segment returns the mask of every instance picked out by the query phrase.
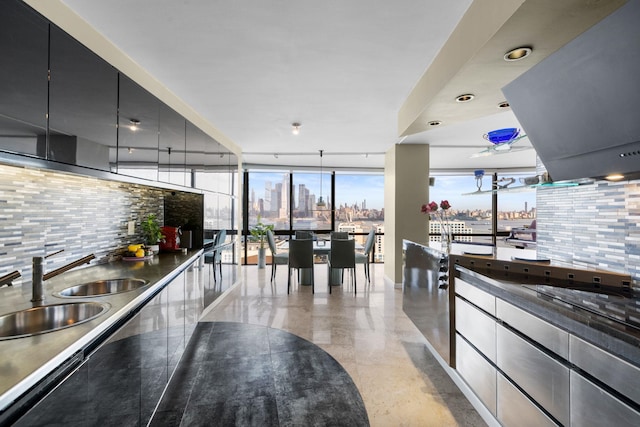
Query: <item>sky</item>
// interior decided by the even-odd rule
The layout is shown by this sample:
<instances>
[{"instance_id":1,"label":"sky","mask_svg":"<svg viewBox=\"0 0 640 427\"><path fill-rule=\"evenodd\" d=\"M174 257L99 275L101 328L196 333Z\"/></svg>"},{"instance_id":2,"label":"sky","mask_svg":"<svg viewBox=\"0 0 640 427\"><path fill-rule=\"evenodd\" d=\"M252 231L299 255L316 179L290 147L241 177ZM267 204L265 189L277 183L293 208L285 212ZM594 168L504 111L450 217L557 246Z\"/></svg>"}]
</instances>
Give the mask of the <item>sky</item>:
<instances>
[{"instance_id":1,"label":"sky","mask_svg":"<svg viewBox=\"0 0 640 427\"><path fill-rule=\"evenodd\" d=\"M445 199L449 201L453 209L458 210L491 209L491 193L485 193L478 195L463 195L463 193L473 193L477 191L475 176L435 176L435 186L429 188L429 199L425 203L432 201L440 202ZM384 178L382 174L344 174L336 173L336 202L338 206L342 204L351 205L357 203L360 207L365 199L368 209L382 209L384 204ZM535 207L535 191L526 191L520 192L511 191L499 193L499 211L517 211L524 210L526 201L528 209ZM265 181L270 181L273 189L277 183L282 183L285 172L256 172L250 174L250 187L255 190L255 198L264 198ZM318 197L320 193L320 173L294 173L294 186L303 183L314 194ZM328 200L330 196L330 173L323 173L323 197ZM491 176L484 176L482 183L482 190L488 190L491 186ZM522 185L518 182L518 175L509 175L515 178L516 182L510 185L511 188ZM296 187L295 199L298 196Z\"/></svg>"}]
</instances>

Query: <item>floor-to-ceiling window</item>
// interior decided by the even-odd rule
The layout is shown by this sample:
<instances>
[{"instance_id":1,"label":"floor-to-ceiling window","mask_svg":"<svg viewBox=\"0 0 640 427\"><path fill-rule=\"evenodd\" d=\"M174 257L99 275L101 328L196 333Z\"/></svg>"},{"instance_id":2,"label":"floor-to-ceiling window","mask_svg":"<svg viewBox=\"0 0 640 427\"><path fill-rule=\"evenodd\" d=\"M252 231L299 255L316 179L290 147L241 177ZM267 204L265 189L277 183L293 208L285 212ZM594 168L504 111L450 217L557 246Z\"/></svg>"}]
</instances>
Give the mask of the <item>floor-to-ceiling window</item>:
<instances>
[{"instance_id":1,"label":"floor-to-ceiling window","mask_svg":"<svg viewBox=\"0 0 640 427\"><path fill-rule=\"evenodd\" d=\"M529 226L536 216L536 207L535 188L526 186L520 180L532 174L512 173L489 174L477 178L473 174L459 175L436 175L429 192L430 200L440 204L442 200L447 200L451 206L447 213L447 218L454 240L463 242L492 243L495 234L497 246L507 246L505 240L513 228ZM438 220L430 221L430 241L440 241L440 225ZM494 211L494 197L496 206Z\"/></svg>"},{"instance_id":2,"label":"floor-to-ceiling window","mask_svg":"<svg viewBox=\"0 0 640 427\"><path fill-rule=\"evenodd\" d=\"M335 177L335 228L339 231L347 231L353 234L356 240L364 246L367 234L373 228L376 234L373 250L373 258L375 262L384 262L384 174L362 173L336 172Z\"/></svg>"}]
</instances>

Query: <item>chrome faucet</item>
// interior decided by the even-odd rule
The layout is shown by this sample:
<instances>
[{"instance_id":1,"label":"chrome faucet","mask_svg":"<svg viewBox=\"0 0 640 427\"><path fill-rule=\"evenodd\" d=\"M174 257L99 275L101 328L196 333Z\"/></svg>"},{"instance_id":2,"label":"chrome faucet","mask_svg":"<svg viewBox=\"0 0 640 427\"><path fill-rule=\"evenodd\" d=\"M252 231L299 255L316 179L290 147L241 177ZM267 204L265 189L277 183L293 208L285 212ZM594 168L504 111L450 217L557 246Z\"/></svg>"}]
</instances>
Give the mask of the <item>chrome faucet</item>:
<instances>
[{"instance_id":1,"label":"chrome faucet","mask_svg":"<svg viewBox=\"0 0 640 427\"><path fill-rule=\"evenodd\" d=\"M32 285L32 302L37 303L44 301L44 281L49 279L83 264L88 264L91 260L96 258L94 254L86 256L45 274L43 268L44 257L33 257L32 262L33 266Z\"/></svg>"}]
</instances>

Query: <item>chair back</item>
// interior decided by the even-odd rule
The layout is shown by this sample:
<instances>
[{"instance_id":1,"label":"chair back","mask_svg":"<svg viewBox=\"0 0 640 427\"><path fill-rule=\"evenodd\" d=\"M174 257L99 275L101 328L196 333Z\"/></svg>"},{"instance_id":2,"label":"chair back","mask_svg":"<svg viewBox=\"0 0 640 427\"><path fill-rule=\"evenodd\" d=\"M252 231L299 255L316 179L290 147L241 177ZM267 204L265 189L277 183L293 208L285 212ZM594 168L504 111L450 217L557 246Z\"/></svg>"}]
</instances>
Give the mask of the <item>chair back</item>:
<instances>
[{"instance_id":1,"label":"chair back","mask_svg":"<svg viewBox=\"0 0 640 427\"><path fill-rule=\"evenodd\" d=\"M329 261L332 268L355 268L355 240L351 239L345 240L341 239L337 239L331 241L331 249L329 253Z\"/></svg>"},{"instance_id":2,"label":"chair back","mask_svg":"<svg viewBox=\"0 0 640 427\"><path fill-rule=\"evenodd\" d=\"M295 239L313 239L313 233L310 231L296 231L295 234Z\"/></svg>"},{"instance_id":3,"label":"chair back","mask_svg":"<svg viewBox=\"0 0 640 427\"><path fill-rule=\"evenodd\" d=\"M375 229L372 228L367 237L364 247L364 254L368 256L371 251L375 240Z\"/></svg>"},{"instance_id":4,"label":"chair back","mask_svg":"<svg viewBox=\"0 0 640 427\"><path fill-rule=\"evenodd\" d=\"M221 229L216 235L214 242L214 248L224 243L226 239L226 231L225 229Z\"/></svg>"},{"instance_id":5,"label":"chair back","mask_svg":"<svg viewBox=\"0 0 640 427\"><path fill-rule=\"evenodd\" d=\"M313 245L313 241L310 239L304 239L302 240L294 239L289 241L289 266L292 268L314 268Z\"/></svg>"},{"instance_id":6,"label":"chair back","mask_svg":"<svg viewBox=\"0 0 640 427\"><path fill-rule=\"evenodd\" d=\"M333 231L330 233L331 239L331 240L340 239L349 239L349 233L347 232Z\"/></svg>"},{"instance_id":7,"label":"chair back","mask_svg":"<svg viewBox=\"0 0 640 427\"><path fill-rule=\"evenodd\" d=\"M271 252L274 256L277 252L277 250L274 237L272 231L268 229L267 230L266 232L268 244Z\"/></svg>"}]
</instances>

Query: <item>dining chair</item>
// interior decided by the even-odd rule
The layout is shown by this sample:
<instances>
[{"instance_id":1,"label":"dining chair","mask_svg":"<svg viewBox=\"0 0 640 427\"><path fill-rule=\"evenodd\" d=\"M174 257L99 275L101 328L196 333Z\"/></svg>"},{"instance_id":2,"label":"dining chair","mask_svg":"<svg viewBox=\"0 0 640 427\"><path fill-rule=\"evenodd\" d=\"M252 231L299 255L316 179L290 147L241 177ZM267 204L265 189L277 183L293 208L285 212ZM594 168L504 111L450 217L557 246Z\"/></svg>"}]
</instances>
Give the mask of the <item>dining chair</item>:
<instances>
[{"instance_id":1,"label":"dining chair","mask_svg":"<svg viewBox=\"0 0 640 427\"><path fill-rule=\"evenodd\" d=\"M330 234L330 236L331 240L338 239L349 239L349 234L348 232L336 231L332 231Z\"/></svg>"},{"instance_id":2,"label":"dining chair","mask_svg":"<svg viewBox=\"0 0 640 427\"><path fill-rule=\"evenodd\" d=\"M204 261L206 263L211 264L213 273L214 283L216 280L216 264L219 264L220 278L222 278L222 249L221 245L223 245L226 239L226 230L222 229L215 236L211 251L205 254Z\"/></svg>"},{"instance_id":3,"label":"dining chair","mask_svg":"<svg viewBox=\"0 0 640 427\"><path fill-rule=\"evenodd\" d=\"M374 244L375 240L375 229L372 228L369 233L365 242L364 248L364 252L355 254L355 260L356 264L364 264L365 279L370 283L370 254Z\"/></svg>"},{"instance_id":4,"label":"dining chair","mask_svg":"<svg viewBox=\"0 0 640 427\"><path fill-rule=\"evenodd\" d=\"M293 268L298 269L298 285L300 282L300 269L304 268L311 269L311 273L310 277L311 279L312 293L314 293L314 265L313 240L309 239L304 239L300 240L296 239L291 239L289 243L288 272L288 279L287 292L289 295L291 284L291 272Z\"/></svg>"},{"instance_id":5,"label":"dining chair","mask_svg":"<svg viewBox=\"0 0 640 427\"><path fill-rule=\"evenodd\" d=\"M313 232L309 231L296 231L295 234L295 239L314 239Z\"/></svg>"},{"instance_id":6,"label":"dining chair","mask_svg":"<svg viewBox=\"0 0 640 427\"><path fill-rule=\"evenodd\" d=\"M275 279L277 265L284 265L288 264L289 260L289 254L284 252L278 253L277 250L277 245L276 247L274 236L271 230L266 231L268 244L271 252L271 263L272 267L271 274L271 282Z\"/></svg>"},{"instance_id":7,"label":"dining chair","mask_svg":"<svg viewBox=\"0 0 640 427\"><path fill-rule=\"evenodd\" d=\"M331 283L332 271L334 269L351 269L352 271L353 284L354 288L354 294L357 293L356 288L355 259L355 240L351 239L336 239L331 241L331 249L328 258L328 275L329 277L328 282L330 294L332 291L332 287Z\"/></svg>"}]
</instances>

